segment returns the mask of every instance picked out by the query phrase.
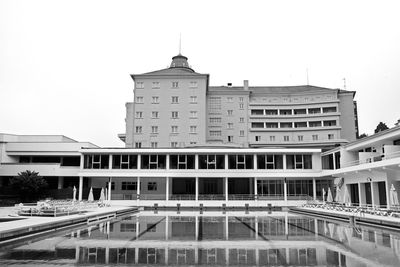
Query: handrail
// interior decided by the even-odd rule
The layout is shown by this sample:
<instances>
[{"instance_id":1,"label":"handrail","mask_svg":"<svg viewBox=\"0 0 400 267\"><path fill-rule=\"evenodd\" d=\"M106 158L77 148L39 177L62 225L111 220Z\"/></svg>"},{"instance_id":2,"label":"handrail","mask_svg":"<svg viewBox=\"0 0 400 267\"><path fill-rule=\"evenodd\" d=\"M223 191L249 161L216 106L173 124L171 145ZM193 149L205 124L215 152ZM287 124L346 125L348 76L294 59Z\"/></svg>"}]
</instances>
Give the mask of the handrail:
<instances>
[{"instance_id":1,"label":"handrail","mask_svg":"<svg viewBox=\"0 0 400 267\"><path fill-rule=\"evenodd\" d=\"M341 168L343 168L365 164L374 162L381 161L394 158L398 156L400 157L400 151L395 151L397 152L389 153L384 153L378 156L376 156L368 157L362 160L358 159L358 160L351 161L341 164Z\"/></svg>"}]
</instances>

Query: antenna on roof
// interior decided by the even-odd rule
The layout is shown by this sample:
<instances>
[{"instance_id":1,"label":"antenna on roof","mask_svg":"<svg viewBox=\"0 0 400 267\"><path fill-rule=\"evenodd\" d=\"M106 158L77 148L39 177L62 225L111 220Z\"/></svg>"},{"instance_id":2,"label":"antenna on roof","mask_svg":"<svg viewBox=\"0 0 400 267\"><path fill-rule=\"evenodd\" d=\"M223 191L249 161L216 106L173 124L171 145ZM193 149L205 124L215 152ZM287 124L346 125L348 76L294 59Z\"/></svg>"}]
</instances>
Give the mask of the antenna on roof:
<instances>
[{"instance_id":1,"label":"antenna on roof","mask_svg":"<svg viewBox=\"0 0 400 267\"><path fill-rule=\"evenodd\" d=\"M307 85L309 85L309 75L308 68L306 68L306 73L307 81Z\"/></svg>"},{"instance_id":2,"label":"antenna on roof","mask_svg":"<svg viewBox=\"0 0 400 267\"><path fill-rule=\"evenodd\" d=\"M344 86L343 84L343 89L346 90L346 78L343 78Z\"/></svg>"},{"instance_id":3,"label":"antenna on roof","mask_svg":"<svg viewBox=\"0 0 400 267\"><path fill-rule=\"evenodd\" d=\"M181 54L181 34L180 32L179 45L179 54Z\"/></svg>"}]
</instances>

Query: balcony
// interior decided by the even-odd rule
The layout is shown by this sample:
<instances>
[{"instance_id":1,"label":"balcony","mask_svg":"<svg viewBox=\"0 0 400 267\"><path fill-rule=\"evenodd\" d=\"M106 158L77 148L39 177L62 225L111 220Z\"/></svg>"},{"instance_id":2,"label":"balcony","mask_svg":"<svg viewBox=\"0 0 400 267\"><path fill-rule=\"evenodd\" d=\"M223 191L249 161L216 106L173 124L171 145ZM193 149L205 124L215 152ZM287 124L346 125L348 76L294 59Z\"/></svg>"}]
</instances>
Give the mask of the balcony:
<instances>
[{"instance_id":1,"label":"balcony","mask_svg":"<svg viewBox=\"0 0 400 267\"><path fill-rule=\"evenodd\" d=\"M21 172L28 170L34 171L38 172L40 176L77 176L80 170L80 166L63 166L59 163L2 163L0 166L1 173L5 176L14 176Z\"/></svg>"}]
</instances>

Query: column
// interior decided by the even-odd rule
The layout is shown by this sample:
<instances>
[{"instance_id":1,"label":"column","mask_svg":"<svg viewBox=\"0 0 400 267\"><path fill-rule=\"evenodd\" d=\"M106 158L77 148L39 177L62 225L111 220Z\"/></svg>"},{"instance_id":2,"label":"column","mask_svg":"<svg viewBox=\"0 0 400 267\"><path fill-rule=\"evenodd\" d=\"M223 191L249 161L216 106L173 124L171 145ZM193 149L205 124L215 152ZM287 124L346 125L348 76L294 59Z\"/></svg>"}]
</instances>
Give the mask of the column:
<instances>
[{"instance_id":1,"label":"column","mask_svg":"<svg viewBox=\"0 0 400 267\"><path fill-rule=\"evenodd\" d=\"M195 154L195 170L198 170L199 168L199 155L197 154Z\"/></svg>"},{"instance_id":2,"label":"column","mask_svg":"<svg viewBox=\"0 0 400 267\"><path fill-rule=\"evenodd\" d=\"M258 181L257 177L254 177L254 193L256 206L258 206L258 196L257 185L257 181Z\"/></svg>"},{"instance_id":3,"label":"column","mask_svg":"<svg viewBox=\"0 0 400 267\"><path fill-rule=\"evenodd\" d=\"M108 195L107 197L109 202L111 199L111 191L112 177L109 177L108 188L108 193L107 191Z\"/></svg>"},{"instance_id":4,"label":"column","mask_svg":"<svg viewBox=\"0 0 400 267\"><path fill-rule=\"evenodd\" d=\"M199 177L195 177L195 201L198 202L199 196Z\"/></svg>"},{"instance_id":5,"label":"column","mask_svg":"<svg viewBox=\"0 0 400 267\"><path fill-rule=\"evenodd\" d=\"M386 198L387 206L388 210L390 208L392 204L390 200L390 190L391 184L390 186L389 182L387 178L385 182L386 194Z\"/></svg>"},{"instance_id":6,"label":"column","mask_svg":"<svg viewBox=\"0 0 400 267\"><path fill-rule=\"evenodd\" d=\"M363 203L362 198L362 194L361 190L362 190L361 184L362 183L358 182L358 192L359 202L359 206L362 206L362 201Z\"/></svg>"},{"instance_id":7,"label":"column","mask_svg":"<svg viewBox=\"0 0 400 267\"><path fill-rule=\"evenodd\" d=\"M84 155L81 155L80 158L80 169L82 170L84 167Z\"/></svg>"},{"instance_id":8,"label":"column","mask_svg":"<svg viewBox=\"0 0 400 267\"><path fill-rule=\"evenodd\" d=\"M287 181L285 177L284 179L284 199L286 206L287 204Z\"/></svg>"},{"instance_id":9,"label":"column","mask_svg":"<svg viewBox=\"0 0 400 267\"><path fill-rule=\"evenodd\" d=\"M313 186L313 200L316 201L317 200L316 189L316 180L315 176L312 180Z\"/></svg>"},{"instance_id":10,"label":"column","mask_svg":"<svg viewBox=\"0 0 400 267\"><path fill-rule=\"evenodd\" d=\"M315 237L317 241L318 235L318 221L315 217L314 219L314 229L315 227L314 231Z\"/></svg>"},{"instance_id":11,"label":"column","mask_svg":"<svg viewBox=\"0 0 400 267\"><path fill-rule=\"evenodd\" d=\"M137 177L137 205L139 208L140 200L140 186L141 188L140 181L140 177Z\"/></svg>"},{"instance_id":12,"label":"column","mask_svg":"<svg viewBox=\"0 0 400 267\"><path fill-rule=\"evenodd\" d=\"M168 176L166 178L166 200L168 204L169 196L169 180L170 180Z\"/></svg>"},{"instance_id":13,"label":"column","mask_svg":"<svg viewBox=\"0 0 400 267\"><path fill-rule=\"evenodd\" d=\"M109 160L108 169L112 169L112 156L110 153L109 158Z\"/></svg>"},{"instance_id":14,"label":"column","mask_svg":"<svg viewBox=\"0 0 400 267\"><path fill-rule=\"evenodd\" d=\"M64 177L60 177L62 176L58 177L58 187L56 188L61 189L63 188L64 181Z\"/></svg>"},{"instance_id":15,"label":"column","mask_svg":"<svg viewBox=\"0 0 400 267\"><path fill-rule=\"evenodd\" d=\"M375 206L374 191L372 179L371 179L370 183L371 197L371 202L373 209Z\"/></svg>"},{"instance_id":16,"label":"column","mask_svg":"<svg viewBox=\"0 0 400 267\"><path fill-rule=\"evenodd\" d=\"M170 168L170 156L168 153L166 156L166 170L169 170Z\"/></svg>"},{"instance_id":17,"label":"column","mask_svg":"<svg viewBox=\"0 0 400 267\"><path fill-rule=\"evenodd\" d=\"M229 169L228 168L228 154L225 154L224 157L225 170Z\"/></svg>"},{"instance_id":18,"label":"column","mask_svg":"<svg viewBox=\"0 0 400 267\"><path fill-rule=\"evenodd\" d=\"M165 222L165 240L168 240L169 234L169 217L170 216L166 215Z\"/></svg>"},{"instance_id":19,"label":"column","mask_svg":"<svg viewBox=\"0 0 400 267\"><path fill-rule=\"evenodd\" d=\"M137 157L137 169L140 170L141 168L141 157L140 153Z\"/></svg>"},{"instance_id":20,"label":"column","mask_svg":"<svg viewBox=\"0 0 400 267\"><path fill-rule=\"evenodd\" d=\"M81 201L82 201L82 197L83 193L82 190L83 192L83 178L81 175L79 178L79 190L78 188L79 192L79 195L78 200Z\"/></svg>"},{"instance_id":21,"label":"column","mask_svg":"<svg viewBox=\"0 0 400 267\"><path fill-rule=\"evenodd\" d=\"M255 217L255 238L257 241L259 234L258 219L258 218L257 214Z\"/></svg>"},{"instance_id":22,"label":"column","mask_svg":"<svg viewBox=\"0 0 400 267\"><path fill-rule=\"evenodd\" d=\"M286 154L283 154L283 170L287 169L286 158Z\"/></svg>"},{"instance_id":23,"label":"column","mask_svg":"<svg viewBox=\"0 0 400 267\"><path fill-rule=\"evenodd\" d=\"M108 264L109 264L109 257L110 251L109 250L109 246L107 245L105 249L105 263Z\"/></svg>"},{"instance_id":24,"label":"column","mask_svg":"<svg viewBox=\"0 0 400 267\"><path fill-rule=\"evenodd\" d=\"M288 227L288 212L285 212L285 232L286 238L288 235L289 230Z\"/></svg>"},{"instance_id":25,"label":"column","mask_svg":"<svg viewBox=\"0 0 400 267\"><path fill-rule=\"evenodd\" d=\"M225 192L225 200L227 203L229 199L228 196L228 179L230 178L226 177L224 179L225 184L224 182Z\"/></svg>"},{"instance_id":26,"label":"column","mask_svg":"<svg viewBox=\"0 0 400 267\"><path fill-rule=\"evenodd\" d=\"M229 240L229 218L227 214L225 217L225 239L228 240Z\"/></svg>"},{"instance_id":27,"label":"column","mask_svg":"<svg viewBox=\"0 0 400 267\"><path fill-rule=\"evenodd\" d=\"M199 229L199 220L198 215L195 215L195 240L198 241Z\"/></svg>"}]
</instances>

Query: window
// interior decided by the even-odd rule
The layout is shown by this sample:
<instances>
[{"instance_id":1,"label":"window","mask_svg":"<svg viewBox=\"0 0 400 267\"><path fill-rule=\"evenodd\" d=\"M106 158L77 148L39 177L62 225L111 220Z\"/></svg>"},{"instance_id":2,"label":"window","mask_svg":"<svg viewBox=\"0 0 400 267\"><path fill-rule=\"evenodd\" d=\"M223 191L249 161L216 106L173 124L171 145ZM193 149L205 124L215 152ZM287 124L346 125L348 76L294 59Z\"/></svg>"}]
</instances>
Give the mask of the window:
<instances>
[{"instance_id":1,"label":"window","mask_svg":"<svg viewBox=\"0 0 400 267\"><path fill-rule=\"evenodd\" d=\"M330 113L337 112L337 108L335 107L325 107L321 110L323 110L323 113Z\"/></svg>"},{"instance_id":2,"label":"window","mask_svg":"<svg viewBox=\"0 0 400 267\"><path fill-rule=\"evenodd\" d=\"M261 141L261 136L255 136L255 141L257 142Z\"/></svg>"},{"instance_id":3,"label":"window","mask_svg":"<svg viewBox=\"0 0 400 267\"><path fill-rule=\"evenodd\" d=\"M190 103L194 104L197 103L197 96L190 96Z\"/></svg>"},{"instance_id":4,"label":"window","mask_svg":"<svg viewBox=\"0 0 400 267\"><path fill-rule=\"evenodd\" d=\"M190 126L190 133L196 133L197 131L197 126Z\"/></svg>"},{"instance_id":5,"label":"window","mask_svg":"<svg viewBox=\"0 0 400 267\"><path fill-rule=\"evenodd\" d=\"M312 169L312 159L311 155L306 155L298 154L296 155L286 155L287 169Z\"/></svg>"},{"instance_id":6,"label":"window","mask_svg":"<svg viewBox=\"0 0 400 267\"><path fill-rule=\"evenodd\" d=\"M211 137L216 137L221 136L221 131L211 131L209 132Z\"/></svg>"},{"instance_id":7,"label":"window","mask_svg":"<svg viewBox=\"0 0 400 267\"><path fill-rule=\"evenodd\" d=\"M153 96L152 99L152 104L158 104L159 102L159 97L157 96Z\"/></svg>"},{"instance_id":8,"label":"window","mask_svg":"<svg viewBox=\"0 0 400 267\"><path fill-rule=\"evenodd\" d=\"M228 136L227 139L228 137L228 142L233 142L233 136Z\"/></svg>"},{"instance_id":9,"label":"window","mask_svg":"<svg viewBox=\"0 0 400 267\"><path fill-rule=\"evenodd\" d=\"M171 142L171 147L174 148L178 147L178 142Z\"/></svg>"},{"instance_id":10,"label":"window","mask_svg":"<svg viewBox=\"0 0 400 267\"><path fill-rule=\"evenodd\" d=\"M244 117L240 117L239 120L240 123L244 123Z\"/></svg>"},{"instance_id":11,"label":"window","mask_svg":"<svg viewBox=\"0 0 400 267\"><path fill-rule=\"evenodd\" d=\"M257 155L257 168L260 169L283 169L283 155L266 154L264 155Z\"/></svg>"},{"instance_id":12,"label":"window","mask_svg":"<svg viewBox=\"0 0 400 267\"><path fill-rule=\"evenodd\" d=\"M275 136L270 136L270 141L273 142L275 141Z\"/></svg>"},{"instance_id":13,"label":"window","mask_svg":"<svg viewBox=\"0 0 400 267\"><path fill-rule=\"evenodd\" d=\"M239 103L239 109L244 109L244 104L243 103Z\"/></svg>"},{"instance_id":14,"label":"window","mask_svg":"<svg viewBox=\"0 0 400 267\"><path fill-rule=\"evenodd\" d=\"M151 133L153 134L157 134L158 132L158 126L151 126Z\"/></svg>"},{"instance_id":15,"label":"window","mask_svg":"<svg viewBox=\"0 0 400 267\"><path fill-rule=\"evenodd\" d=\"M157 183L155 182L148 182L148 183L147 187L148 191L157 191Z\"/></svg>"},{"instance_id":16,"label":"window","mask_svg":"<svg viewBox=\"0 0 400 267\"><path fill-rule=\"evenodd\" d=\"M154 119L158 119L159 117L159 112L157 111L152 111L152 118Z\"/></svg>"},{"instance_id":17,"label":"window","mask_svg":"<svg viewBox=\"0 0 400 267\"><path fill-rule=\"evenodd\" d=\"M172 88L178 88L179 87L179 83L177 81L173 81L175 82L172 82Z\"/></svg>"},{"instance_id":18,"label":"window","mask_svg":"<svg viewBox=\"0 0 400 267\"><path fill-rule=\"evenodd\" d=\"M265 115L278 115L278 110L268 109L265 110Z\"/></svg>"},{"instance_id":19,"label":"window","mask_svg":"<svg viewBox=\"0 0 400 267\"><path fill-rule=\"evenodd\" d=\"M142 133L142 126L136 126L135 128L135 132L138 134Z\"/></svg>"},{"instance_id":20,"label":"window","mask_svg":"<svg viewBox=\"0 0 400 267\"><path fill-rule=\"evenodd\" d=\"M309 121L309 127L321 127L321 121Z\"/></svg>"},{"instance_id":21,"label":"window","mask_svg":"<svg viewBox=\"0 0 400 267\"><path fill-rule=\"evenodd\" d=\"M292 115L292 110L290 109L281 109L280 111L280 115Z\"/></svg>"},{"instance_id":22,"label":"window","mask_svg":"<svg viewBox=\"0 0 400 267\"><path fill-rule=\"evenodd\" d=\"M95 154L93 155L85 155L84 158L84 168L87 169L108 169L109 167L109 155L105 155Z\"/></svg>"},{"instance_id":23,"label":"window","mask_svg":"<svg viewBox=\"0 0 400 267\"><path fill-rule=\"evenodd\" d=\"M261 196L283 196L284 188L284 184L283 180L257 180L257 187L258 195ZM278 225L268 223L267 225L264 223L260 224L264 229L261 231L268 235L280 235L284 233L285 229L281 229ZM279 251L273 253L278 256Z\"/></svg>"},{"instance_id":24,"label":"window","mask_svg":"<svg viewBox=\"0 0 400 267\"><path fill-rule=\"evenodd\" d=\"M294 109L294 115L301 115L306 114L306 109Z\"/></svg>"},{"instance_id":25,"label":"window","mask_svg":"<svg viewBox=\"0 0 400 267\"><path fill-rule=\"evenodd\" d=\"M334 134L328 134L328 139L330 140L334 139Z\"/></svg>"},{"instance_id":26,"label":"window","mask_svg":"<svg viewBox=\"0 0 400 267\"><path fill-rule=\"evenodd\" d=\"M316 135L312 135L312 139L313 141L317 141L318 139L318 135L314 134Z\"/></svg>"},{"instance_id":27,"label":"window","mask_svg":"<svg viewBox=\"0 0 400 267\"><path fill-rule=\"evenodd\" d=\"M177 119L179 114L178 111L172 111L171 115L173 119Z\"/></svg>"},{"instance_id":28,"label":"window","mask_svg":"<svg viewBox=\"0 0 400 267\"><path fill-rule=\"evenodd\" d=\"M227 110L227 114L228 116L232 116L233 114L233 110Z\"/></svg>"},{"instance_id":29,"label":"window","mask_svg":"<svg viewBox=\"0 0 400 267\"><path fill-rule=\"evenodd\" d=\"M190 84L190 88L197 88L198 84L197 86L197 81L191 81Z\"/></svg>"},{"instance_id":30,"label":"window","mask_svg":"<svg viewBox=\"0 0 400 267\"><path fill-rule=\"evenodd\" d=\"M197 118L197 111L190 111L190 118Z\"/></svg>"},{"instance_id":31,"label":"window","mask_svg":"<svg viewBox=\"0 0 400 267\"><path fill-rule=\"evenodd\" d=\"M178 133L178 126L171 126L171 132L174 133Z\"/></svg>"},{"instance_id":32,"label":"window","mask_svg":"<svg viewBox=\"0 0 400 267\"><path fill-rule=\"evenodd\" d=\"M156 142L151 142L151 148L157 148L158 147L158 143Z\"/></svg>"},{"instance_id":33,"label":"window","mask_svg":"<svg viewBox=\"0 0 400 267\"><path fill-rule=\"evenodd\" d=\"M242 102L240 103L244 102L244 97L239 97L239 102Z\"/></svg>"},{"instance_id":34,"label":"window","mask_svg":"<svg viewBox=\"0 0 400 267\"><path fill-rule=\"evenodd\" d=\"M247 155L239 154L237 155L228 155L228 168L231 169L253 169L253 155Z\"/></svg>"},{"instance_id":35,"label":"window","mask_svg":"<svg viewBox=\"0 0 400 267\"><path fill-rule=\"evenodd\" d=\"M140 96L137 96L136 99L136 103L143 103L144 101L144 97Z\"/></svg>"},{"instance_id":36,"label":"window","mask_svg":"<svg viewBox=\"0 0 400 267\"><path fill-rule=\"evenodd\" d=\"M221 118L209 118L210 123L221 123Z\"/></svg>"},{"instance_id":37,"label":"window","mask_svg":"<svg viewBox=\"0 0 400 267\"><path fill-rule=\"evenodd\" d=\"M159 89L160 87L160 82L152 82L152 88L155 89Z\"/></svg>"},{"instance_id":38,"label":"window","mask_svg":"<svg viewBox=\"0 0 400 267\"><path fill-rule=\"evenodd\" d=\"M251 128L264 128L264 123L262 122L252 122L251 124Z\"/></svg>"},{"instance_id":39,"label":"window","mask_svg":"<svg viewBox=\"0 0 400 267\"><path fill-rule=\"evenodd\" d=\"M179 97L177 96L172 96L171 99L172 97L171 102L173 104L175 104L179 103Z\"/></svg>"},{"instance_id":40,"label":"window","mask_svg":"<svg viewBox=\"0 0 400 267\"><path fill-rule=\"evenodd\" d=\"M303 141L303 135L299 135L298 137L298 141Z\"/></svg>"},{"instance_id":41,"label":"window","mask_svg":"<svg viewBox=\"0 0 400 267\"><path fill-rule=\"evenodd\" d=\"M239 135L239 136L243 137L245 135L245 131L244 130L240 130Z\"/></svg>"},{"instance_id":42,"label":"window","mask_svg":"<svg viewBox=\"0 0 400 267\"><path fill-rule=\"evenodd\" d=\"M280 128L292 128L292 123L290 122L281 122L280 124Z\"/></svg>"},{"instance_id":43,"label":"window","mask_svg":"<svg viewBox=\"0 0 400 267\"><path fill-rule=\"evenodd\" d=\"M195 155L170 155L170 168L173 169L194 169L195 167Z\"/></svg>"},{"instance_id":44,"label":"window","mask_svg":"<svg viewBox=\"0 0 400 267\"><path fill-rule=\"evenodd\" d=\"M142 144L141 142L135 142L135 148L141 148Z\"/></svg>"},{"instance_id":45,"label":"window","mask_svg":"<svg viewBox=\"0 0 400 267\"><path fill-rule=\"evenodd\" d=\"M144 83L142 82L136 82L136 89L143 89L144 87Z\"/></svg>"},{"instance_id":46,"label":"window","mask_svg":"<svg viewBox=\"0 0 400 267\"><path fill-rule=\"evenodd\" d=\"M227 97L227 101L228 103L232 103L233 101L233 97Z\"/></svg>"},{"instance_id":47,"label":"window","mask_svg":"<svg viewBox=\"0 0 400 267\"><path fill-rule=\"evenodd\" d=\"M165 169L166 165L166 157L165 155L157 154L152 154L148 155L142 154L141 159L141 168L144 169Z\"/></svg>"},{"instance_id":48,"label":"window","mask_svg":"<svg viewBox=\"0 0 400 267\"><path fill-rule=\"evenodd\" d=\"M284 136L284 141L287 142L289 141L289 136Z\"/></svg>"},{"instance_id":49,"label":"window","mask_svg":"<svg viewBox=\"0 0 400 267\"><path fill-rule=\"evenodd\" d=\"M221 110L221 97L210 97L209 100L208 104L209 108L209 112L212 113L220 112Z\"/></svg>"},{"instance_id":50,"label":"window","mask_svg":"<svg viewBox=\"0 0 400 267\"><path fill-rule=\"evenodd\" d=\"M140 119L143 118L143 112L139 111L137 111L136 114L136 118Z\"/></svg>"},{"instance_id":51,"label":"window","mask_svg":"<svg viewBox=\"0 0 400 267\"><path fill-rule=\"evenodd\" d=\"M332 126L336 126L336 120L331 120L327 121L323 121L323 126L329 126L327 127Z\"/></svg>"},{"instance_id":52,"label":"window","mask_svg":"<svg viewBox=\"0 0 400 267\"><path fill-rule=\"evenodd\" d=\"M274 123L268 122L266 124L266 128L278 128L278 123Z\"/></svg>"},{"instance_id":53,"label":"window","mask_svg":"<svg viewBox=\"0 0 400 267\"><path fill-rule=\"evenodd\" d=\"M308 111L309 114L317 114L321 113L321 109L319 108L309 108Z\"/></svg>"},{"instance_id":54,"label":"window","mask_svg":"<svg viewBox=\"0 0 400 267\"><path fill-rule=\"evenodd\" d=\"M257 110L251 110L251 115L264 115L264 110L260 109L255 109Z\"/></svg>"},{"instance_id":55,"label":"window","mask_svg":"<svg viewBox=\"0 0 400 267\"><path fill-rule=\"evenodd\" d=\"M137 190L137 182L122 182L121 186L121 190Z\"/></svg>"},{"instance_id":56,"label":"window","mask_svg":"<svg viewBox=\"0 0 400 267\"><path fill-rule=\"evenodd\" d=\"M294 125L295 128L306 128L307 126L307 122L295 122Z\"/></svg>"},{"instance_id":57,"label":"window","mask_svg":"<svg viewBox=\"0 0 400 267\"><path fill-rule=\"evenodd\" d=\"M199 155L199 168L202 169L224 169L225 167L225 156L223 155Z\"/></svg>"},{"instance_id":58,"label":"window","mask_svg":"<svg viewBox=\"0 0 400 267\"><path fill-rule=\"evenodd\" d=\"M233 123L228 123L227 125L227 129L233 129Z\"/></svg>"}]
</instances>

